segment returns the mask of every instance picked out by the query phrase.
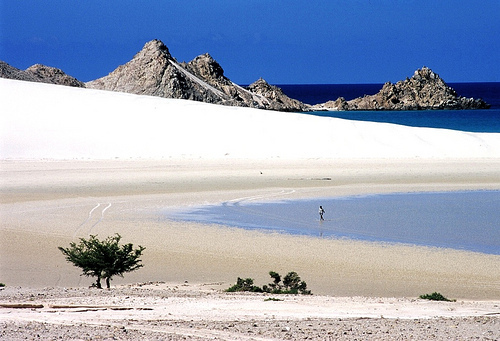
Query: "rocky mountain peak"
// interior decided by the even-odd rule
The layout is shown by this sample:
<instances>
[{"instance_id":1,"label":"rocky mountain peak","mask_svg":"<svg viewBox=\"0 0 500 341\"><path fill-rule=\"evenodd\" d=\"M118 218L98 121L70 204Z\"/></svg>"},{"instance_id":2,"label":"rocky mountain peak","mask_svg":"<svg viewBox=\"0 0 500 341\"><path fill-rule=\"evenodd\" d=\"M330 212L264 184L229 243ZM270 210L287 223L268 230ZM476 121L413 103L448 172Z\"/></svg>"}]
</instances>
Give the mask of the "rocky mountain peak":
<instances>
[{"instance_id":1,"label":"rocky mountain peak","mask_svg":"<svg viewBox=\"0 0 500 341\"><path fill-rule=\"evenodd\" d=\"M424 65L421 69L417 69L412 77L412 78L417 79L434 80L439 78L440 80L441 78L429 68L425 66Z\"/></svg>"},{"instance_id":2,"label":"rocky mountain peak","mask_svg":"<svg viewBox=\"0 0 500 341\"><path fill-rule=\"evenodd\" d=\"M214 58L207 53L199 56L187 63L179 63L171 56L167 47L160 40L154 40L145 44L143 48L126 64L120 66L107 76L87 83L87 87L92 88L125 92L144 95L149 95L168 98L188 99L211 103L279 110L289 110L300 111L304 106L301 102L293 100L285 106L280 102L258 95L231 82L224 74L224 70ZM292 108L287 105L295 102L300 105Z\"/></svg>"},{"instance_id":3,"label":"rocky mountain peak","mask_svg":"<svg viewBox=\"0 0 500 341\"><path fill-rule=\"evenodd\" d=\"M417 69L414 74L411 78L397 83L398 85L402 84L404 86L412 86L419 90L426 88L432 88L440 91L445 93L450 96L457 96L455 90L448 86L444 80L437 74L432 71L431 69L424 66L422 69Z\"/></svg>"},{"instance_id":4,"label":"rocky mountain peak","mask_svg":"<svg viewBox=\"0 0 500 341\"><path fill-rule=\"evenodd\" d=\"M269 83L262 78L259 78L258 80L248 86L249 89L253 92L257 94L266 96L269 95L276 98L277 97L281 94L283 94L282 90L279 88L275 86L270 85Z\"/></svg>"},{"instance_id":5,"label":"rocky mountain peak","mask_svg":"<svg viewBox=\"0 0 500 341\"><path fill-rule=\"evenodd\" d=\"M163 97L168 97L167 83L173 78L176 72L171 62L174 61L167 47L159 40L153 40L146 43L140 51L127 63L118 67L108 75L93 81L86 83L87 87L97 89L108 90Z\"/></svg>"},{"instance_id":6,"label":"rocky mountain peak","mask_svg":"<svg viewBox=\"0 0 500 341\"><path fill-rule=\"evenodd\" d=\"M191 70L194 74L204 79L212 78L216 79L225 78L223 69L217 61L209 54L205 52L205 54L198 56L188 63L187 64L187 68Z\"/></svg>"},{"instance_id":7,"label":"rocky mountain peak","mask_svg":"<svg viewBox=\"0 0 500 341\"><path fill-rule=\"evenodd\" d=\"M142 49L134 58L143 58L148 56L153 57L157 57L161 56L166 58L169 59L173 59L173 58L170 53L168 47L161 41L156 39L150 41L146 43Z\"/></svg>"},{"instance_id":8,"label":"rocky mountain peak","mask_svg":"<svg viewBox=\"0 0 500 341\"><path fill-rule=\"evenodd\" d=\"M196 57L188 63L182 63L181 65L187 70L194 75L205 81L211 85L216 87L221 86L232 86L232 82L224 75L224 71L220 64L209 54L205 53Z\"/></svg>"}]
</instances>

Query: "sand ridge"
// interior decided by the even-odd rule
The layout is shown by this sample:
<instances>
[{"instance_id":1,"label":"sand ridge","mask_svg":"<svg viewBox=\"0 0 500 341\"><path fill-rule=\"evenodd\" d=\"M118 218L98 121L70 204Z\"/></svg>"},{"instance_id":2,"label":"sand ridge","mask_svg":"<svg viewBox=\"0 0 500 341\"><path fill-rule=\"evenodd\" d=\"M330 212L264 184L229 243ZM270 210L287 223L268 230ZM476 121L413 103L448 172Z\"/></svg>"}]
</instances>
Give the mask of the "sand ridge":
<instances>
[{"instance_id":1,"label":"sand ridge","mask_svg":"<svg viewBox=\"0 0 500 341\"><path fill-rule=\"evenodd\" d=\"M1 159L113 159L144 158L161 159L190 157L195 159L230 158L257 159L261 158L304 159L311 158L342 159L363 158L368 159L399 158L500 158L500 133L479 133L442 129L412 127L393 124L357 121L288 112L279 112L249 108L223 106L187 100L171 99L114 92L19 81L0 78L0 90L4 115L0 115Z\"/></svg>"}]
</instances>

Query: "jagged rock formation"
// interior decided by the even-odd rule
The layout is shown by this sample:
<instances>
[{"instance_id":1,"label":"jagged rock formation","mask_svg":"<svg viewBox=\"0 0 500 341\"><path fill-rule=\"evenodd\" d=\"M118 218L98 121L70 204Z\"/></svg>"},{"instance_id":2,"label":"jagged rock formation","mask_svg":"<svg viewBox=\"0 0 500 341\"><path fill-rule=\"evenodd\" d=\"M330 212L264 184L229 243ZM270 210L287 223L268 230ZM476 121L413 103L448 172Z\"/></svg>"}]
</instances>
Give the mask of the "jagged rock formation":
<instances>
[{"instance_id":1,"label":"jagged rock formation","mask_svg":"<svg viewBox=\"0 0 500 341\"><path fill-rule=\"evenodd\" d=\"M421 69L417 69L411 78L393 84L390 82L385 83L382 88L377 94L358 98L348 101L342 98L337 99L335 102L330 101L313 107L313 109L320 110L423 110L462 109L486 109L491 107L481 99L467 98L459 96L456 91L447 85L442 78L426 66Z\"/></svg>"},{"instance_id":2,"label":"jagged rock formation","mask_svg":"<svg viewBox=\"0 0 500 341\"><path fill-rule=\"evenodd\" d=\"M302 111L306 106L298 101L292 100L284 95L272 99L235 84L225 77L222 67L208 54L200 55L188 63L178 63L171 55L167 47L160 40L154 40L145 44L142 50L135 55L132 60L116 69L107 76L87 83L87 87L91 88L171 98L187 99L218 104L288 111Z\"/></svg>"},{"instance_id":3,"label":"jagged rock formation","mask_svg":"<svg viewBox=\"0 0 500 341\"><path fill-rule=\"evenodd\" d=\"M283 111L305 111L309 110L310 106L299 101L291 98L285 95L281 89L281 88L268 84L264 79L260 78L260 79L248 86L248 88L251 92L262 96L269 100L269 105L268 109L278 110Z\"/></svg>"},{"instance_id":4,"label":"jagged rock formation","mask_svg":"<svg viewBox=\"0 0 500 341\"><path fill-rule=\"evenodd\" d=\"M11 66L4 62L0 61L0 77L4 78L28 81L63 85L77 87L85 87L85 84L75 78L68 75L59 69L39 64L34 65L25 70L24 71Z\"/></svg>"},{"instance_id":5,"label":"jagged rock formation","mask_svg":"<svg viewBox=\"0 0 500 341\"><path fill-rule=\"evenodd\" d=\"M11 79L36 82L37 81L34 76L24 71L11 66L8 64L2 61L0 61L0 77L10 79Z\"/></svg>"},{"instance_id":6,"label":"jagged rock formation","mask_svg":"<svg viewBox=\"0 0 500 341\"><path fill-rule=\"evenodd\" d=\"M37 79L41 82L48 83L70 86L77 87L85 87L84 83L71 76L68 75L61 70L57 68L47 66L39 64L36 64L26 69L26 72L31 74Z\"/></svg>"},{"instance_id":7,"label":"jagged rock formation","mask_svg":"<svg viewBox=\"0 0 500 341\"><path fill-rule=\"evenodd\" d=\"M327 110L336 111L345 111L349 110L349 107L344 97L339 97L337 100L333 101L328 101L324 103L317 104L311 107L312 110L321 111L329 111Z\"/></svg>"},{"instance_id":8,"label":"jagged rock formation","mask_svg":"<svg viewBox=\"0 0 500 341\"><path fill-rule=\"evenodd\" d=\"M188 63L181 63L180 65L191 74L210 85L219 95L219 100L217 103L226 105L254 107L263 108L267 108L268 104L266 99L256 95L230 81L224 74L223 68L207 53L197 57Z\"/></svg>"},{"instance_id":9,"label":"jagged rock formation","mask_svg":"<svg viewBox=\"0 0 500 341\"><path fill-rule=\"evenodd\" d=\"M132 60L125 64L120 66L108 75L93 81L86 83L87 87L91 88L145 95L198 100L200 101L204 99L211 104L216 101L217 97L213 92L208 90L204 87L186 75L170 54L168 48L159 41L155 40L146 44L143 49L134 56Z\"/></svg>"}]
</instances>

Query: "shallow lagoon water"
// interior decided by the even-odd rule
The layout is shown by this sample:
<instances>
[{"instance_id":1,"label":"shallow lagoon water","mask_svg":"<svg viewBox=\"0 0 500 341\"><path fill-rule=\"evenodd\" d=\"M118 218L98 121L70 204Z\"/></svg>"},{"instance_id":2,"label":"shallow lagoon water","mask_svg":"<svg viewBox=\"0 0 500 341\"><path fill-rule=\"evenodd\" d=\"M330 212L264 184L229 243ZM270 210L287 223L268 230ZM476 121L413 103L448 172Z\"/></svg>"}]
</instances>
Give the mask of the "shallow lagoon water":
<instances>
[{"instance_id":1,"label":"shallow lagoon water","mask_svg":"<svg viewBox=\"0 0 500 341\"><path fill-rule=\"evenodd\" d=\"M344 238L379 242L402 243L438 247L442 247L500 255L500 191L472 191L466 192L422 193L388 194L305 200L287 200L272 202L237 201L227 202L217 205L207 205L166 212L168 219L188 221L270 231L290 234L314 236L321 238ZM325 209L324 221L320 221L318 212L319 204Z\"/></svg>"}]
</instances>

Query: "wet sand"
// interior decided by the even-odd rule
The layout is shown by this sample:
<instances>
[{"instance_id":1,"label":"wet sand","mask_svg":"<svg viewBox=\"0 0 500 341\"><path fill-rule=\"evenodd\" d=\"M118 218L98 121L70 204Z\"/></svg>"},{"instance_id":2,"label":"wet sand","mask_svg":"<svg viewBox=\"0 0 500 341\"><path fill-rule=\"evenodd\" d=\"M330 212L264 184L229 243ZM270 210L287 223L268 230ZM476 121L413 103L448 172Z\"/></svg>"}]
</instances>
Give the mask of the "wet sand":
<instances>
[{"instance_id":1,"label":"wet sand","mask_svg":"<svg viewBox=\"0 0 500 341\"><path fill-rule=\"evenodd\" d=\"M144 268L114 280L113 284L149 281L189 282L193 283L222 282L229 286L239 277L253 277L257 285L268 284L270 270L282 273L296 270L314 294L341 296L417 297L421 294L437 291L448 297L460 299L494 299L500 297L499 256L434 248L293 236L165 220L161 213L162 208L226 201L250 197L263 199L306 198L372 193L482 189L500 189L500 159L457 160L254 160L200 160L60 161L1 161L1 177L0 282L13 286L43 287L50 286L89 286L94 280L79 276L79 270L66 262L57 248L92 234L104 237L119 232L125 241L146 247L143 258Z\"/></svg>"}]
</instances>

